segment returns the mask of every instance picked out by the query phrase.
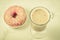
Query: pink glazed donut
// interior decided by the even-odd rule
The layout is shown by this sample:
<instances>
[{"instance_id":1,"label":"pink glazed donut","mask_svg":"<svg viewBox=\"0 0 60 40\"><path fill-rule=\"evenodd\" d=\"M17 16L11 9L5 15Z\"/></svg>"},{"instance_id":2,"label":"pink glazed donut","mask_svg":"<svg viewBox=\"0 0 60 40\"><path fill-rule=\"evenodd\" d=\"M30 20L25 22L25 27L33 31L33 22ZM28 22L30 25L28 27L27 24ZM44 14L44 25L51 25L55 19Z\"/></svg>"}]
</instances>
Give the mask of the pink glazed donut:
<instances>
[{"instance_id":1,"label":"pink glazed donut","mask_svg":"<svg viewBox=\"0 0 60 40\"><path fill-rule=\"evenodd\" d=\"M11 26L12 27L16 27L20 26L25 23L26 19L26 13L23 7L19 6L11 6L11 7L7 9L4 15L4 19L6 23L7 24Z\"/></svg>"}]
</instances>

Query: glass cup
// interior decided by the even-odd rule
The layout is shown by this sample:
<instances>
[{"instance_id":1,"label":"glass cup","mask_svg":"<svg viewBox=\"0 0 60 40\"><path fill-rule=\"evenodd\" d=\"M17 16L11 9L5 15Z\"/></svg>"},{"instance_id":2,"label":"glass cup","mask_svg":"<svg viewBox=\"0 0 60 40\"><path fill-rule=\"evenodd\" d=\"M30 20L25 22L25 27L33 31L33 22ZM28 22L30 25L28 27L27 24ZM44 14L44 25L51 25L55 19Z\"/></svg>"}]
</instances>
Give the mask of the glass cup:
<instances>
[{"instance_id":1,"label":"glass cup","mask_svg":"<svg viewBox=\"0 0 60 40\"><path fill-rule=\"evenodd\" d=\"M38 39L42 38L46 36L46 31L47 33L46 29L47 31L47 25L50 20L52 16L50 12L47 8L43 7L36 7L32 9L29 16L30 16L31 24L31 31L32 37Z\"/></svg>"}]
</instances>

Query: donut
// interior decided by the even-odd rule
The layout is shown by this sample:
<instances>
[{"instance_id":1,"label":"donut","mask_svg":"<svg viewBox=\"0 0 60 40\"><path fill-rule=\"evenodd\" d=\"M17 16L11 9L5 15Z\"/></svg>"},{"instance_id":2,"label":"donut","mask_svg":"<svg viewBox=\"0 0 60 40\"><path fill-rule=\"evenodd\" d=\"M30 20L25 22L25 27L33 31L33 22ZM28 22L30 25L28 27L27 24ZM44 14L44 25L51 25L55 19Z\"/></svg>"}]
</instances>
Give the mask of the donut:
<instances>
[{"instance_id":1,"label":"donut","mask_svg":"<svg viewBox=\"0 0 60 40\"><path fill-rule=\"evenodd\" d=\"M25 23L26 19L26 13L24 8L20 6L15 6L17 5L13 6L12 6L8 8L5 12L4 16L4 20L6 23L7 24L12 27L16 27L20 26Z\"/></svg>"}]
</instances>

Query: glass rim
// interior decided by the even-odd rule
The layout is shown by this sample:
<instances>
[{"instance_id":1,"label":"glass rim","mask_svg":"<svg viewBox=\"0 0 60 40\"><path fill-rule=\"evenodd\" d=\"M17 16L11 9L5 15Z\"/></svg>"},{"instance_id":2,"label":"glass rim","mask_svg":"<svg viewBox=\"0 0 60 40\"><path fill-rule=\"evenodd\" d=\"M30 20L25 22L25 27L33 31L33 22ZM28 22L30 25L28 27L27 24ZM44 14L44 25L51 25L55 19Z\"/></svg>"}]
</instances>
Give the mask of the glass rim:
<instances>
[{"instance_id":1,"label":"glass rim","mask_svg":"<svg viewBox=\"0 0 60 40\"><path fill-rule=\"evenodd\" d=\"M35 7L30 11L29 17L32 23L36 25L39 25L39 26L46 25L50 21L50 18L51 18L51 14L50 14L50 11L46 8L42 6ZM32 21L31 15L32 13L35 9L37 10L38 9L40 8L40 9L42 8L45 9L48 13L49 14L49 18L48 21L43 24L38 24ZM36 9L36 8L38 8Z\"/></svg>"}]
</instances>

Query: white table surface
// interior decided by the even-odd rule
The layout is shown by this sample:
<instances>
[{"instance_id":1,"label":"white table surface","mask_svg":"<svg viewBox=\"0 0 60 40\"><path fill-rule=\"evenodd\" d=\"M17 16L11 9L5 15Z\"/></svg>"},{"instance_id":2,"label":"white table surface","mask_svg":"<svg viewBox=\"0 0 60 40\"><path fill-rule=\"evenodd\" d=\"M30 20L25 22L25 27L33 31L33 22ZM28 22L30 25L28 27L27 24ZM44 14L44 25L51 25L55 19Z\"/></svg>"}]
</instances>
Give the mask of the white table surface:
<instances>
[{"instance_id":1,"label":"white table surface","mask_svg":"<svg viewBox=\"0 0 60 40\"><path fill-rule=\"evenodd\" d=\"M60 40L60 0L0 0L0 40ZM30 29L31 25L30 27L30 21L28 16L32 8L36 7L37 6L41 6L45 7L49 10L54 13L54 18L52 19L51 20L48 24L47 27L49 28L47 30L48 36L44 38L40 39L33 39L31 35ZM28 19L27 20L25 24L26 25L22 25L26 28L18 29L14 29L9 27L4 21L3 17L4 13L8 7L9 9L10 6L14 6L13 5L23 6L25 9L26 10Z\"/></svg>"}]
</instances>

